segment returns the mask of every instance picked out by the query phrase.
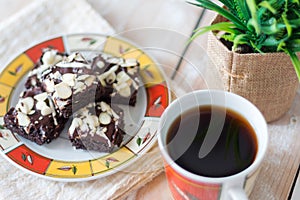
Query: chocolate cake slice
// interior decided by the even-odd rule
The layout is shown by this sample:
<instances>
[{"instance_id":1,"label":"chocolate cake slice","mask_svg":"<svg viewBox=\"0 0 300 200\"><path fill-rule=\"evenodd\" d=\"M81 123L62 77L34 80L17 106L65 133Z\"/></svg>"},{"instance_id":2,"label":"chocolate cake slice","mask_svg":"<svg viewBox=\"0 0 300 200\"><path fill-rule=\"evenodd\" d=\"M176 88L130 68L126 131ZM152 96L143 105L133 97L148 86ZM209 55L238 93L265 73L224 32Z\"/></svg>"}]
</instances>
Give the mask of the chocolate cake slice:
<instances>
[{"instance_id":1,"label":"chocolate cake slice","mask_svg":"<svg viewBox=\"0 0 300 200\"><path fill-rule=\"evenodd\" d=\"M134 106L136 103L137 94L139 86L139 81L138 77L139 71L139 62L135 59L125 59L102 53L93 59L92 66L93 71L97 74L97 78L99 82L97 93L102 95L102 96L97 95L97 100L100 101L112 102L122 104ZM103 96L103 90L106 95Z\"/></svg>"},{"instance_id":2,"label":"chocolate cake slice","mask_svg":"<svg viewBox=\"0 0 300 200\"><path fill-rule=\"evenodd\" d=\"M46 92L43 92L41 88L36 88L28 90L22 93L16 107L11 107L4 117L5 127L15 133L40 145L42 144L51 142L54 139L58 137L60 133L63 129L66 121L64 118L58 116L55 110L54 105L51 99Z\"/></svg>"},{"instance_id":3,"label":"chocolate cake slice","mask_svg":"<svg viewBox=\"0 0 300 200\"><path fill-rule=\"evenodd\" d=\"M116 107L113 108L103 101L98 103L92 103L81 109L75 113L72 123L69 129L69 137L72 144L76 149L82 149L93 150L103 152L111 152L114 146L120 146L122 142L125 132L122 130L124 126L123 119L123 112L120 108Z\"/></svg>"},{"instance_id":4,"label":"chocolate cake slice","mask_svg":"<svg viewBox=\"0 0 300 200\"><path fill-rule=\"evenodd\" d=\"M96 76L92 74L91 65L78 53L73 53L62 61L54 65L42 74L43 88L45 91L49 93L60 115L64 116L65 118L69 118L72 114L72 113L86 105L91 102L95 102L96 91L98 83L96 79Z\"/></svg>"}]
</instances>

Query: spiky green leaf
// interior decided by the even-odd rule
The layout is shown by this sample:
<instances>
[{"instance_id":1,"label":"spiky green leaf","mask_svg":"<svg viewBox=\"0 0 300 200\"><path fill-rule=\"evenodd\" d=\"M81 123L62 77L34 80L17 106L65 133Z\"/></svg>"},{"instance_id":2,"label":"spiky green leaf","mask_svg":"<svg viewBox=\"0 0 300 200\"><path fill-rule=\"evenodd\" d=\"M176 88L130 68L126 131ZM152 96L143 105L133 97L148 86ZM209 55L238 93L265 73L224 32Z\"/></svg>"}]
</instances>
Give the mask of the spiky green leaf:
<instances>
[{"instance_id":1,"label":"spiky green leaf","mask_svg":"<svg viewBox=\"0 0 300 200\"><path fill-rule=\"evenodd\" d=\"M235 25L229 22L219 22L221 23L214 24L209 26L203 27L200 28L195 30L195 32L191 38L190 37L189 42L193 40L200 35L201 35L207 32L212 31L218 30L219 31L223 31L227 33L236 34L240 34L242 33L238 30L237 30Z\"/></svg>"},{"instance_id":2,"label":"spiky green leaf","mask_svg":"<svg viewBox=\"0 0 300 200\"><path fill-rule=\"evenodd\" d=\"M245 25L250 18L251 18L251 14L248 8L247 4L245 0L233 0L233 1L235 5L236 12L238 17L242 20Z\"/></svg>"},{"instance_id":3,"label":"spiky green leaf","mask_svg":"<svg viewBox=\"0 0 300 200\"><path fill-rule=\"evenodd\" d=\"M196 2L195 3L189 2L190 3L197 6L211 10L216 12L230 21L235 24L237 28L244 30L246 30L246 26L240 21L240 19L225 9L218 5L210 1L206 0L196 0Z\"/></svg>"},{"instance_id":4,"label":"spiky green leaf","mask_svg":"<svg viewBox=\"0 0 300 200\"><path fill-rule=\"evenodd\" d=\"M256 5L256 1L254 0L246 0L248 7L250 11L251 15L252 18L248 20L247 26L249 26L249 25L253 27L254 28L257 35L260 34L261 31L259 25L258 21Z\"/></svg>"},{"instance_id":5,"label":"spiky green leaf","mask_svg":"<svg viewBox=\"0 0 300 200\"><path fill-rule=\"evenodd\" d=\"M282 15L282 19L283 19L285 26L286 24L286 28L289 38L291 36L292 32L292 28L288 20L286 15Z\"/></svg>"},{"instance_id":6,"label":"spiky green leaf","mask_svg":"<svg viewBox=\"0 0 300 200\"><path fill-rule=\"evenodd\" d=\"M267 9L268 10L274 14L278 13L276 12L278 11L274 8L273 7L270 2L271 1L265 1L267 0L260 2L259 5L260 6Z\"/></svg>"},{"instance_id":7,"label":"spiky green leaf","mask_svg":"<svg viewBox=\"0 0 300 200\"><path fill-rule=\"evenodd\" d=\"M249 44L249 38L247 34L239 34L241 35L237 35L234 39L233 44L234 42L233 49L233 50L237 50L235 49L239 46L237 45L248 44Z\"/></svg>"}]
</instances>

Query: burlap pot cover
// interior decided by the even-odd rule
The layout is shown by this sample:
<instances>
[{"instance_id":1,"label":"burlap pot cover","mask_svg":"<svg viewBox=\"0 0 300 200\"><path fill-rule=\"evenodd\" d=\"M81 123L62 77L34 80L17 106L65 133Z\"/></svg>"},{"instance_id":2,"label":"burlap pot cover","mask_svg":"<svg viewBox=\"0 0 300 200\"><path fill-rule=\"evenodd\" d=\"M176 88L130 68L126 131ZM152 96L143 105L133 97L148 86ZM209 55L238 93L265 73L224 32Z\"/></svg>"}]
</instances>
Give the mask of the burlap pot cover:
<instances>
[{"instance_id":1,"label":"burlap pot cover","mask_svg":"<svg viewBox=\"0 0 300 200\"><path fill-rule=\"evenodd\" d=\"M299 83L293 66L289 56L284 53L269 53L261 54L257 53L239 54L231 51L210 31L208 38L208 54L214 63L221 76L224 85L224 89L242 96L249 100L256 105L263 114L268 122L276 120L289 110L295 96ZM223 19L218 16L213 22L213 24Z\"/></svg>"}]
</instances>

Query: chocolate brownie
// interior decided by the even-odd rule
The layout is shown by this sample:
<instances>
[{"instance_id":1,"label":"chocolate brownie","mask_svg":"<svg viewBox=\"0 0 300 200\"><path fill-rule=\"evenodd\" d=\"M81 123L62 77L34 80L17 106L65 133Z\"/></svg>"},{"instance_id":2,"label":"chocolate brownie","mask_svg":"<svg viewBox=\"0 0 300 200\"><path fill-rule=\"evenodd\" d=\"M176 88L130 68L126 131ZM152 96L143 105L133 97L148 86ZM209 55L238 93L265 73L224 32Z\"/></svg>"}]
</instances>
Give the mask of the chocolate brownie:
<instances>
[{"instance_id":1,"label":"chocolate brownie","mask_svg":"<svg viewBox=\"0 0 300 200\"><path fill-rule=\"evenodd\" d=\"M44 51L43 52L40 58L35 64L34 69L29 72L28 77L28 78L25 84L25 88L28 89L36 87L41 87L42 85L41 77L43 72L47 70L53 65L61 61L66 58L67 54L60 52L54 49L47 48L42 50Z\"/></svg>"},{"instance_id":2,"label":"chocolate brownie","mask_svg":"<svg viewBox=\"0 0 300 200\"><path fill-rule=\"evenodd\" d=\"M96 75L99 82L97 93L101 94L105 93L106 94L101 96L97 95L97 100L122 104L134 106L136 103L137 94L139 85L139 81L138 77L139 71L139 62L135 59L127 59L116 57L106 54L102 53L93 59L92 68Z\"/></svg>"},{"instance_id":3,"label":"chocolate brownie","mask_svg":"<svg viewBox=\"0 0 300 200\"><path fill-rule=\"evenodd\" d=\"M43 89L50 94L57 110L58 110L59 114L67 118L71 116L73 112L83 107L89 103L95 101L96 90L98 83L95 75L92 75L91 65L78 53L73 53L62 61L52 66L46 71L42 75Z\"/></svg>"},{"instance_id":4,"label":"chocolate brownie","mask_svg":"<svg viewBox=\"0 0 300 200\"><path fill-rule=\"evenodd\" d=\"M72 144L76 149L82 149L93 150L103 152L109 152L113 149L115 145L120 146L122 142L125 132L122 130L124 126L123 119L123 112L120 108L116 107L113 108L103 101L98 103L92 103L81 109L75 113L72 123L69 129L69 137Z\"/></svg>"},{"instance_id":5,"label":"chocolate brownie","mask_svg":"<svg viewBox=\"0 0 300 200\"><path fill-rule=\"evenodd\" d=\"M51 99L46 92L43 92L40 88L36 88L23 92L20 97L19 101L15 107L10 108L4 117L5 127L6 127L13 132L40 145L42 144L51 142L54 139L58 137L60 133L63 130L66 120L58 116L55 110L53 103Z\"/></svg>"},{"instance_id":6,"label":"chocolate brownie","mask_svg":"<svg viewBox=\"0 0 300 200\"><path fill-rule=\"evenodd\" d=\"M92 60L88 61L79 53L74 53L68 56L53 49L45 49L41 57L33 69L29 74L28 79L25 85L26 91L21 94L20 99L17 105L9 110L4 118L5 126L12 131L38 144L48 143L59 135L67 121L73 115L72 123L68 131L70 140L73 146L77 149L83 149L94 150L102 152L111 152L115 146L120 146L123 140L124 133L124 112L114 104L122 104L135 106L139 84L138 73L139 75L139 62L135 59L125 59L116 57L106 54L100 54Z\"/></svg>"}]
</instances>

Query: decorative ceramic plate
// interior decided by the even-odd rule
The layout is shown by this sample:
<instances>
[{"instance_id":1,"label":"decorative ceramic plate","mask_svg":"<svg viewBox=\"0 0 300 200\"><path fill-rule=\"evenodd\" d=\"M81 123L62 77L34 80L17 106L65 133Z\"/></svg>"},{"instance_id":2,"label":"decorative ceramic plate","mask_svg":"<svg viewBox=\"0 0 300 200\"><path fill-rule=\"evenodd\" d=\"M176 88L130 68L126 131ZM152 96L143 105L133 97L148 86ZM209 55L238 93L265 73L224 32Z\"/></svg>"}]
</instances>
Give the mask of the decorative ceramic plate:
<instances>
[{"instance_id":1,"label":"decorative ceramic plate","mask_svg":"<svg viewBox=\"0 0 300 200\"><path fill-rule=\"evenodd\" d=\"M127 134L121 147L108 154L90 151L78 150L74 150L65 131L56 139L49 144L45 144L40 146L17 135L12 133L0 126L0 151L3 156L16 166L38 176L54 180L63 181L78 181L89 180L106 176L121 170L138 159L140 155L144 153L151 148L156 139L157 127L161 114L170 102L170 92L168 89L167 83L161 70L156 64L145 52L123 39L97 34L73 34L58 37L45 41L34 46L25 51L16 57L4 68L0 74L0 124L3 124L3 117L9 108L16 105L20 93L24 88L24 84L28 72L34 67L34 63L38 60L42 53L43 48L51 47L60 51L70 53L78 51L89 56L95 55L99 51L126 58L136 58L140 63L140 75L142 83L138 93L137 101L137 105L133 107L127 106L121 106L125 114L125 130Z\"/></svg>"}]
</instances>

